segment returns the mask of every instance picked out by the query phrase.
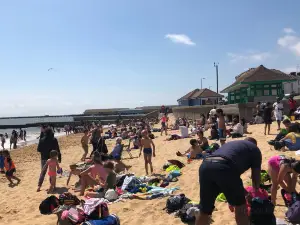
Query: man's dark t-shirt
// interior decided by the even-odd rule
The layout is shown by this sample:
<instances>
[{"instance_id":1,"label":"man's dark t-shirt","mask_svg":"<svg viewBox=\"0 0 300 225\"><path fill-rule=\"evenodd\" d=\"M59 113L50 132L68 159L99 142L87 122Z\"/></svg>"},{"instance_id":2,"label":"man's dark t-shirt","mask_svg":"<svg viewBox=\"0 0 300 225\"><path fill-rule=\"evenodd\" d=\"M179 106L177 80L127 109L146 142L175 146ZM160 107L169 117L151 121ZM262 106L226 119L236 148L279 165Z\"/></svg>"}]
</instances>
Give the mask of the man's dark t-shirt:
<instances>
[{"instance_id":1,"label":"man's dark t-shirt","mask_svg":"<svg viewBox=\"0 0 300 225\"><path fill-rule=\"evenodd\" d=\"M249 141L245 140L239 140L237 141L232 141L225 144L220 148L213 153L210 157L221 157L228 160L229 161L235 166L239 174L242 174L250 168L255 169L261 169L262 157L260 150L256 145Z\"/></svg>"}]
</instances>

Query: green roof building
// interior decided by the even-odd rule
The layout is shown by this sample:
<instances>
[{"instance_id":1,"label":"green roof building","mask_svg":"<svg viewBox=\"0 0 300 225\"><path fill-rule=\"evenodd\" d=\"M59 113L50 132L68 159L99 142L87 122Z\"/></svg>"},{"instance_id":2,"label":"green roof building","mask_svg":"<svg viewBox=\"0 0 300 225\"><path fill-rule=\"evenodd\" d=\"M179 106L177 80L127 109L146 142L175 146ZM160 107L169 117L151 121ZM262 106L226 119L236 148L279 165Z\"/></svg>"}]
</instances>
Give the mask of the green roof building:
<instances>
[{"instance_id":1,"label":"green roof building","mask_svg":"<svg viewBox=\"0 0 300 225\"><path fill-rule=\"evenodd\" d=\"M274 101L278 97L284 97L284 87L283 83L292 82L296 81L296 78L281 71L273 69L269 69L261 65L256 68L252 68L242 73L235 78L235 82L220 92L223 93L228 93L228 104L243 103L263 101Z\"/></svg>"}]
</instances>

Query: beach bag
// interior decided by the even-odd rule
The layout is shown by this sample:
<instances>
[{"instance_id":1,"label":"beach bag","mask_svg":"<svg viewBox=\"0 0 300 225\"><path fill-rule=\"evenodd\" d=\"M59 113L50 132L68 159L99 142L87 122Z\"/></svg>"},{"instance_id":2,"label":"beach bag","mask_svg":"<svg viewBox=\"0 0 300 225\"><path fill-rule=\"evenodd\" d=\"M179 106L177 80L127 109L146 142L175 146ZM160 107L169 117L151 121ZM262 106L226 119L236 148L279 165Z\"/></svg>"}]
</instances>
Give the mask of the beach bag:
<instances>
[{"instance_id":1,"label":"beach bag","mask_svg":"<svg viewBox=\"0 0 300 225\"><path fill-rule=\"evenodd\" d=\"M80 204L80 200L77 197L77 196L70 194L72 193L66 192L64 193L59 195L59 204L62 205L78 205Z\"/></svg>"},{"instance_id":2,"label":"beach bag","mask_svg":"<svg viewBox=\"0 0 300 225\"><path fill-rule=\"evenodd\" d=\"M257 198L253 198L251 202L250 217L250 224L253 225L276 225L276 218L274 214L274 206L269 199L261 200L263 199Z\"/></svg>"},{"instance_id":3,"label":"beach bag","mask_svg":"<svg viewBox=\"0 0 300 225\"><path fill-rule=\"evenodd\" d=\"M83 205L84 212L86 215L88 220L96 220L100 218L103 218L109 215L109 212L107 204L104 202L102 201L105 199L90 198L92 199L88 199Z\"/></svg>"},{"instance_id":4,"label":"beach bag","mask_svg":"<svg viewBox=\"0 0 300 225\"><path fill-rule=\"evenodd\" d=\"M75 224L80 224L85 221L86 217L83 211L77 208L70 208L67 213L68 213L68 218L67 216L68 220L72 223L71 224L77 225ZM62 216L64 214L63 212Z\"/></svg>"},{"instance_id":5,"label":"beach bag","mask_svg":"<svg viewBox=\"0 0 300 225\"><path fill-rule=\"evenodd\" d=\"M184 194L180 194L180 195L173 196L168 198L167 200L165 209L169 214L179 210L186 204L191 200L187 198L186 197Z\"/></svg>"},{"instance_id":6,"label":"beach bag","mask_svg":"<svg viewBox=\"0 0 300 225\"><path fill-rule=\"evenodd\" d=\"M41 214L44 215L52 214L52 213L54 210L55 209L59 206L59 200L56 196L52 195L53 196L48 197L40 203L39 208Z\"/></svg>"},{"instance_id":7,"label":"beach bag","mask_svg":"<svg viewBox=\"0 0 300 225\"><path fill-rule=\"evenodd\" d=\"M120 220L118 216L114 214L112 214L104 218L97 220L90 220L83 223L82 225L120 225Z\"/></svg>"},{"instance_id":8,"label":"beach bag","mask_svg":"<svg viewBox=\"0 0 300 225\"><path fill-rule=\"evenodd\" d=\"M118 199L118 195L114 189L109 189L105 194L105 199L106 199L111 202L116 200Z\"/></svg>"},{"instance_id":9,"label":"beach bag","mask_svg":"<svg viewBox=\"0 0 300 225\"><path fill-rule=\"evenodd\" d=\"M130 176L130 177L127 176L124 181L122 187L123 192L125 190L129 190L133 189L137 186L141 185L142 183L139 179L134 176Z\"/></svg>"},{"instance_id":10,"label":"beach bag","mask_svg":"<svg viewBox=\"0 0 300 225\"><path fill-rule=\"evenodd\" d=\"M186 165L181 162L177 160L168 160L169 163L173 165L175 165L179 168L181 169L182 168Z\"/></svg>"},{"instance_id":11,"label":"beach bag","mask_svg":"<svg viewBox=\"0 0 300 225\"><path fill-rule=\"evenodd\" d=\"M289 207L287 213L286 211L286 216L289 222L295 224L300 223L300 201L297 201L294 203Z\"/></svg>"}]
</instances>

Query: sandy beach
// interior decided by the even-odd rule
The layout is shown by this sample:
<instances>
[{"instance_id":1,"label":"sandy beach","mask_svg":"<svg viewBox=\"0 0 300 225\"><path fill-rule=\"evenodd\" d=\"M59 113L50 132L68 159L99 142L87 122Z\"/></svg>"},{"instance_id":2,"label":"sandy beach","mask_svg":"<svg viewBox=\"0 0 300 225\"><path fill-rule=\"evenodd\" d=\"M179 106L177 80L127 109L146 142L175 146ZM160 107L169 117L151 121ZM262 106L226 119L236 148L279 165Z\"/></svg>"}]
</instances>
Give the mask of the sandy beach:
<instances>
[{"instance_id":1,"label":"sandy beach","mask_svg":"<svg viewBox=\"0 0 300 225\"><path fill-rule=\"evenodd\" d=\"M38 208L41 201L47 197L46 189L50 186L46 179L41 192L36 193L38 179L40 172L40 157L36 150L37 145L31 145L18 150L12 151L11 155L16 164L17 170L16 175L22 180L20 184L12 188L8 186L8 182L3 174L0 175L0 224L13 225L56 225L56 215L46 216L41 215ZM171 159L179 159L187 165L182 170L183 174L176 183L172 183L169 187L181 187L176 193L183 193L192 200L199 201L198 169L202 161L196 160L192 161L191 164L186 164L186 158L179 157L175 155L176 151L185 151L189 146L189 139L184 139L173 141L165 141L166 137L161 137L159 133L154 133L157 137L154 141L157 148L157 154L153 161L155 173L164 174L162 167L166 160ZM114 203L109 206L110 212L116 214L120 217L122 225L136 225L143 224L147 225L174 224L183 224L180 220L172 215L167 214L163 209L165 206L167 198L162 199L148 200L128 200L125 202ZM63 169L67 170L70 164L79 161L83 152L80 145L81 134L77 134L59 138L59 142L62 154L62 161L61 165ZM263 133L263 125L251 125L248 129L253 135L246 135L256 138L263 157L262 169L267 169L267 160L274 155L282 154L270 148L266 141L273 139L276 132L277 127L274 122L270 130L272 135L266 136ZM212 216L214 225L235 225L234 214L230 212L227 203L216 202L216 209ZM137 175L145 175L143 157L139 158L129 159L124 160L125 163L133 167L129 170ZM284 218L284 214L286 209L278 192L278 197L275 215L279 218ZM62 190L69 188L78 180L74 177L71 179L70 186L66 188L66 182L67 178L58 176L57 183L58 188ZM242 176L245 186L250 180L250 170ZM107 144L110 152L115 142L116 141L108 139ZM294 152L285 152L284 154L288 156L296 157ZM134 157L138 157L138 151L134 150L132 153ZM126 153L122 156L127 158Z\"/></svg>"}]
</instances>

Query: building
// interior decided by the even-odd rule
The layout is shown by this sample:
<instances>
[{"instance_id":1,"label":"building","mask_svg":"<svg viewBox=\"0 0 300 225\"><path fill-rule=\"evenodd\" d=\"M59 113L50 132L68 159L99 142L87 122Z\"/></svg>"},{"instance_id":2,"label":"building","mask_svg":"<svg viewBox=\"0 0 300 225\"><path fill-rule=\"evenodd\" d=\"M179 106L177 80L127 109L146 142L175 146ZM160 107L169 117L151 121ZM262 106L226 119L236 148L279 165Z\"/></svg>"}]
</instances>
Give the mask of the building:
<instances>
[{"instance_id":1,"label":"building","mask_svg":"<svg viewBox=\"0 0 300 225\"><path fill-rule=\"evenodd\" d=\"M190 92L179 99L177 101L179 106L193 106L206 105L210 105L217 104L219 99L220 101L224 96L217 93L209 89L205 88L206 89L196 89Z\"/></svg>"},{"instance_id":2,"label":"building","mask_svg":"<svg viewBox=\"0 0 300 225\"><path fill-rule=\"evenodd\" d=\"M275 101L276 97L284 97L284 84L296 81L297 79L293 76L284 73L284 72L274 69L269 69L261 65L256 68L252 68L242 73L235 78L235 82L220 92L223 93L228 93L228 103L230 104L241 103L256 102L260 101L264 102L269 101Z\"/></svg>"},{"instance_id":3,"label":"building","mask_svg":"<svg viewBox=\"0 0 300 225\"><path fill-rule=\"evenodd\" d=\"M292 82L288 82L283 84L284 86L284 94L289 94L293 92L296 93L300 93L300 72L296 73L297 72L292 72L288 75L290 75L294 77L295 77L296 81Z\"/></svg>"}]
</instances>

